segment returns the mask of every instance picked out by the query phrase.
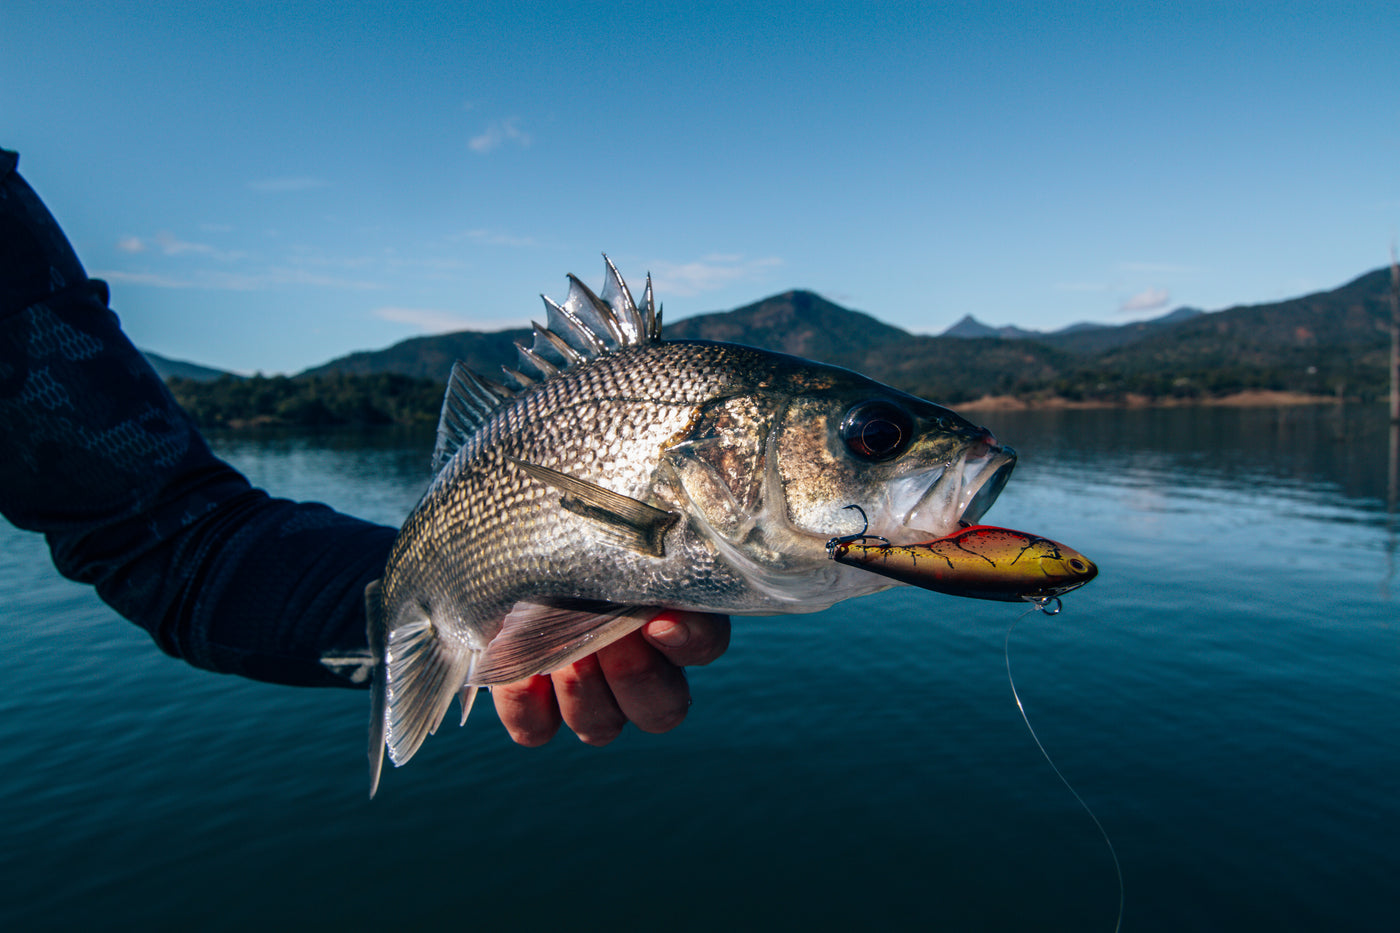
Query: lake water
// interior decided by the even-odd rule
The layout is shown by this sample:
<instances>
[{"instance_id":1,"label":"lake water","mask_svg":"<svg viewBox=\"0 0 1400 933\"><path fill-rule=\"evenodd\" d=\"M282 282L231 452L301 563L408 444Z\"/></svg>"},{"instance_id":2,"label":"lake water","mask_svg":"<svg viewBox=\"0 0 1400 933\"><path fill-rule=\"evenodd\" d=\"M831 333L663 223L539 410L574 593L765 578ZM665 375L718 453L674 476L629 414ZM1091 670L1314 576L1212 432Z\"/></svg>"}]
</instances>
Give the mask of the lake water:
<instances>
[{"instance_id":1,"label":"lake water","mask_svg":"<svg viewBox=\"0 0 1400 933\"><path fill-rule=\"evenodd\" d=\"M1039 754L1013 702L1002 645L1021 608L900 588L813 615L736 620L732 648L717 664L690 673L695 704L685 725L662 737L629 732L604 750L564 737L534 751L511 745L486 702L463 730L447 727L366 801L364 693L275 687L197 671L160 654L143 634L51 569L41 538L0 525L0 642L8 680L0 701L0 929L300 929L791 929L1112 930L1119 897L1112 862L1097 829ZM1018 472L987 520L1064 540L1100 564L1099 580L1066 598L1061 615L1022 617L1009 642L1014 681L1040 739L1110 834L1123 865L1126 930L1393 930L1400 911L1400 595L1396 517L1387 511L1385 414L1379 407L987 414L983 420L1023 454ZM266 488L397 525L424 488L428 440L340 436L214 440L221 453Z\"/></svg>"}]
</instances>

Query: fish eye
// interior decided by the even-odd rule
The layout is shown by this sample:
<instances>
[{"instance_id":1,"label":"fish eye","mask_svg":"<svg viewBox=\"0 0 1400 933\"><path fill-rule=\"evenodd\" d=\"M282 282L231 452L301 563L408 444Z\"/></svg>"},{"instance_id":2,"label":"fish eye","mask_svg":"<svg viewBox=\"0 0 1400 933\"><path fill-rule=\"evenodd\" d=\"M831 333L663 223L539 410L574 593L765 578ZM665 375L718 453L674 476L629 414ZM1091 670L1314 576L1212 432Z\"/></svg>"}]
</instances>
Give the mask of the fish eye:
<instances>
[{"instance_id":1,"label":"fish eye","mask_svg":"<svg viewBox=\"0 0 1400 933\"><path fill-rule=\"evenodd\" d=\"M1076 558L1074 559L1070 559L1069 564L1070 568L1076 572L1084 572L1087 570L1087 566L1081 561Z\"/></svg>"},{"instance_id":2,"label":"fish eye","mask_svg":"<svg viewBox=\"0 0 1400 933\"><path fill-rule=\"evenodd\" d=\"M841 437L852 454L863 461L878 462L894 458L906 449L913 437L913 420L909 413L894 403L883 400L872 400L857 404L846 413L840 428Z\"/></svg>"}]
</instances>

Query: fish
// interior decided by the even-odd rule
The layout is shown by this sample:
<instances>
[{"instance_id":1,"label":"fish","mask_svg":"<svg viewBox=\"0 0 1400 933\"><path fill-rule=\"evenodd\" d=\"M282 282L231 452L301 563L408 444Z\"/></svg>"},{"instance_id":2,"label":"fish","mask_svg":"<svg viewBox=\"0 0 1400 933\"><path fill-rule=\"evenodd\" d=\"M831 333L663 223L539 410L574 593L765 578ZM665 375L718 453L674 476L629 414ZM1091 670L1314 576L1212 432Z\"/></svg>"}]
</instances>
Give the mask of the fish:
<instances>
[{"instance_id":1,"label":"fish","mask_svg":"<svg viewBox=\"0 0 1400 933\"><path fill-rule=\"evenodd\" d=\"M532 343L518 342L516 366L502 367L506 383L479 375L458 361L452 368L440 417L430 485L399 531L382 576L365 588L368 637L374 656L369 750L371 797L379 786L384 757L401 767L439 726L456 697L464 724L479 688L556 670L643 626L661 607L742 615L811 612L895 585L895 581L827 559L826 542L835 534L851 534L857 520L843 507L855 499L869 505L868 530L889 536L935 538L979 519L1003 489L1017 460L1015 451L952 411L845 369L753 347L700 340L665 340L649 274L638 303L607 256L601 295L571 274L563 303L545 297L546 324L534 322Z\"/></svg>"},{"instance_id":2,"label":"fish","mask_svg":"<svg viewBox=\"0 0 1400 933\"><path fill-rule=\"evenodd\" d=\"M863 534L833 538L827 544L830 557L839 564L857 567L906 583L949 595L989 600L1043 602L1052 600L1087 584L1097 576L1098 566L1076 550L1042 536L1006 528L984 525L970 525L942 538L916 544L898 545Z\"/></svg>"}]
</instances>

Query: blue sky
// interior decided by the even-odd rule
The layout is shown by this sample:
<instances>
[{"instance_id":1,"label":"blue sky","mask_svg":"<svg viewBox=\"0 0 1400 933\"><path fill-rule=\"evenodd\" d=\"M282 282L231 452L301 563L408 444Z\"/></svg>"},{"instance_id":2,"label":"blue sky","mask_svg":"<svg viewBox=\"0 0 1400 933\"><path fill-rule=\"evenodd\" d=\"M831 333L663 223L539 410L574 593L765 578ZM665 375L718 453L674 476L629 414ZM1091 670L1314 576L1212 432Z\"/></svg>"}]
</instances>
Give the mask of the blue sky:
<instances>
[{"instance_id":1,"label":"blue sky","mask_svg":"<svg viewBox=\"0 0 1400 933\"><path fill-rule=\"evenodd\" d=\"M145 349L239 371L293 372L345 353L440 330L516 326L541 315L540 292L562 298L567 271L600 285L604 251L636 287L649 269L669 319L736 307L791 288L806 288L915 332L937 333L969 313L988 323L1050 329L1085 320L1119 324L1186 304L1211 310L1331 288L1384 263L1400 224L1400 21L1392 4L601 3L81 3L5 0L0 19L0 145L21 150L21 170L62 222L91 273L108 279L127 333Z\"/></svg>"}]
</instances>

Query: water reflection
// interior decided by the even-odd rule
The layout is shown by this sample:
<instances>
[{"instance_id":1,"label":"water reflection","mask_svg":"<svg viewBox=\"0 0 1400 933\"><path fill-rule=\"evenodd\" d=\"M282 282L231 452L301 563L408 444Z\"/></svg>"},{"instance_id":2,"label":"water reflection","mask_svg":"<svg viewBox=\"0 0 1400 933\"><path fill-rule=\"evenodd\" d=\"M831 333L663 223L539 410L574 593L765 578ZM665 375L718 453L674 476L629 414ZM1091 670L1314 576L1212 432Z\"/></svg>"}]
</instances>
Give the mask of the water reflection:
<instances>
[{"instance_id":1,"label":"water reflection","mask_svg":"<svg viewBox=\"0 0 1400 933\"><path fill-rule=\"evenodd\" d=\"M1326 486L1342 497L1381 506L1394 500L1393 483L1388 476L1388 420L1383 406L1320 405L1277 408L1216 408L1160 409L1131 412L1116 410L1004 412L987 414L988 426L1021 452L1023 465L1063 472L1091 465L1103 480L1133 485L1220 483L1239 490L1259 485L1281 495Z\"/></svg>"},{"instance_id":2,"label":"water reflection","mask_svg":"<svg viewBox=\"0 0 1400 933\"><path fill-rule=\"evenodd\" d=\"M431 430L373 429L297 433L289 432L214 432L207 437L215 452L249 477L252 483L278 496L305 501L319 501L364 519L390 525L400 525L419 499L431 479L429 463L434 439Z\"/></svg>"}]
</instances>

